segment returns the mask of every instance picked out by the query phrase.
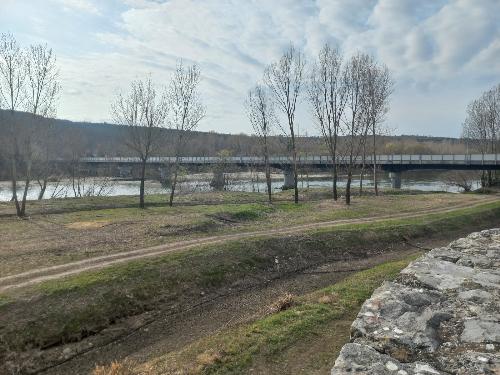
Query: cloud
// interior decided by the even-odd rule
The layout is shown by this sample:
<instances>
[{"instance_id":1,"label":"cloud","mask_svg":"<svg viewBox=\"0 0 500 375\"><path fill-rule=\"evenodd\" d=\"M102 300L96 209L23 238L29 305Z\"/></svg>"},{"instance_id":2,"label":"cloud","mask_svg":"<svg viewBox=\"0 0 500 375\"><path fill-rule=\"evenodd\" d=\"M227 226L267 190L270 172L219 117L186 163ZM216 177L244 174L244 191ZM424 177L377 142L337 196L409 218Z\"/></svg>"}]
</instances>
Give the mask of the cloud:
<instances>
[{"instance_id":1,"label":"cloud","mask_svg":"<svg viewBox=\"0 0 500 375\"><path fill-rule=\"evenodd\" d=\"M66 11L72 11L83 12L97 15L101 14L98 8L89 0L53 0L62 5Z\"/></svg>"},{"instance_id":2,"label":"cloud","mask_svg":"<svg viewBox=\"0 0 500 375\"><path fill-rule=\"evenodd\" d=\"M407 133L423 131L458 135L463 104L500 79L500 2L496 0L313 0L246 1L226 0L112 0L97 3L90 0L51 0L68 9L67 31L58 34L82 36L77 45L83 47L77 52L63 36L51 35L49 43L60 55L62 77L70 95L61 102L61 115L77 119L90 113L84 106L89 105L96 120L109 119L109 104L116 90L125 88L132 79L151 73L158 84L166 84L178 59L198 63L202 72L201 88L208 115L201 125L201 129L237 132L251 130L243 109L243 102L248 89L261 79L264 67L278 57L291 41L305 52L308 60L314 59L322 45L327 41L337 45L348 55L359 50L371 53L390 68L397 83L393 101L395 105L388 117L389 126L399 125L399 132ZM313 133L308 106L305 100L301 105L300 122ZM31 30L33 39L40 38L47 26ZM19 15L19 25L27 26ZM79 17L73 28L73 17Z\"/></svg>"}]
</instances>

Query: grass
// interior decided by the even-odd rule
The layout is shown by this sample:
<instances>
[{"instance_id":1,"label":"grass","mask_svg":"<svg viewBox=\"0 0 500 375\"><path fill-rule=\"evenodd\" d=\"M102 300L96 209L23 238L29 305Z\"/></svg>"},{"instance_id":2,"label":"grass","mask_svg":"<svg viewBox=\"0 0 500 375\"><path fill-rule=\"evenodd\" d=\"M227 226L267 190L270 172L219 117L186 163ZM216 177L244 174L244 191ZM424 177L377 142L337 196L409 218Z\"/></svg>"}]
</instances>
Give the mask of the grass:
<instances>
[{"instance_id":1,"label":"grass","mask_svg":"<svg viewBox=\"0 0 500 375\"><path fill-rule=\"evenodd\" d=\"M280 238L263 238L225 243L221 245L196 248L186 252L173 253L152 259L142 260L113 266L97 271L84 273L61 280L48 281L17 294L9 294L0 303L0 335L12 350L24 350L31 347L42 348L66 342L78 341L83 337L94 334L122 319L147 311L167 309L172 306L188 305L200 297L200 291L207 295L219 293L221 289L243 281L258 283L334 259L341 253L345 256L362 257L373 251L382 251L405 238L431 237L435 233L466 228L470 230L481 229L499 222L500 214L500 201L476 207L443 214L434 214L407 220L387 220L383 222L344 226ZM322 305L309 304L294 312L311 314L319 319L327 318L331 312ZM269 345L279 347L280 341L277 335ZM292 318L290 311L278 319ZM298 325L297 334L301 332L300 324L308 324L307 320ZM273 324L279 320L270 320L265 324ZM279 269L275 263L275 259L279 259ZM366 295L360 292L359 299ZM286 331L286 335L295 333Z\"/></svg>"},{"instance_id":2,"label":"grass","mask_svg":"<svg viewBox=\"0 0 500 375\"><path fill-rule=\"evenodd\" d=\"M348 224L342 224L337 227L340 230L352 230L356 232L364 229L373 231L391 229L397 237L406 236L415 236L420 232L420 228L425 227L428 233L437 233L435 232L450 230L459 226L468 224L472 225L483 220L478 214L491 211L492 218L497 218L500 213L500 199L499 201L482 204L475 207L458 209L449 212L441 213L431 213L411 218L402 218L389 219L372 223ZM333 229L326 228L322 228L315 231L318 232L329 232Z\"/></svg>"},{"instance_id":3,"label":"grass","mask_svg":"<svg viewBox=\"0 0 500 375\"><path fill-rule=\"evenodd\" d=\"M13 216L2 215L2 207L8 207L12 212L12 205L0 204L0 276L24 272L34 268L55 265L102 255L114 254L124 251L143 248L181 240L204 237L208 235L231 234L332 220L365 218L392 214L417 212L460 204L481 202L485 197L473 194L445 194L385 195L375 199L370 196L356 197L348 208L341 201L334 203L332 199L326 199L330 194L329 190L301 191L303 199L297 206L289 200L288 192L278 193L272 205L262 200L263 193L237 193L233 192L197 194L181 197L186 200L190 197L195 204L181 203L172 207L167 207L163 197L150 197L154 201L144 210L137 208L132 197L122 197L63 199L56 202L34 203L30 212L34 213L28 220L19 220Z\"/></svg>"},{"instance_id":4,"label":"grass","mask_svg":"<svg viewBox=\"0 0 500 375\"><path fill-rule=\"evenodd\" d=\"M302 297L295 302L295 306L268 316L253 323L241 326L235 329L224 331L212 337L202 339L178 352L170 353L142 366L148 369L148 373L154 374L163 373L238 374L246 372L256 360L273 362L297 342L313 335L316 341L324 333L325 327L346 316L350 317L359 310L360 306L383 281L394 279L402 268L417 256L413 256L403 260L385 263L365 271L359 272L334 285ZM349 332L336 332L337 340L341 344L349 340ZM335 358L335 353L329 353L330 357Z\"/></svg>"}]
</instances>

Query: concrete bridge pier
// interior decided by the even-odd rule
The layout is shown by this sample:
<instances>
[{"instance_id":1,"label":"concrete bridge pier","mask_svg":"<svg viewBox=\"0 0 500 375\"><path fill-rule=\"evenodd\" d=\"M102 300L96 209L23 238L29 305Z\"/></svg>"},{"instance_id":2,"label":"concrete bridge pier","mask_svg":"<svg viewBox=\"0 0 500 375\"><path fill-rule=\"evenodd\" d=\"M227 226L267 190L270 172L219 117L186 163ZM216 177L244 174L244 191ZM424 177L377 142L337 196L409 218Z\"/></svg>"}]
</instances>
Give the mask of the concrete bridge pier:
<instances>
[{"instance_id":1,"label":"concrete bridge pier","mask_svg":"<svg viewBox=\"0 0 500 375\"><path fill-rule=\"evenodd\" d=\"M389 176L391 180L391 185L392 189L401 189L401 182L402 172L391 172L390 171Z\"/></svg>"},{"instance_id":2,"label":"concrete bridge pier","mask_svg":"<svg viewBox=\"0 0 500 375\"><path fill-rule=\"evenodd\" d=\"M132 175L132 166L124 165L126 166L119 165L118 167L118 171L119 177L124 178L131 177Z\"/></svg>"},{"instance_id":3,"label":"concrete bridge pier","mask_svg":"<svg viewBox=\"0 0 500 375\"><path fill-rule=\"evenodd\" d=\"M213 177L211 182L210 183L211 187L212 187L216 190L225 190L226 186L225 176L223 170L219 169L214 170L213 173Z\"/></svg>"},{"instance_id":4,"label":"concrete bridge pier","mask_svg":"<svg viewBox=\"0 0 500 375\"><path fill-rule=\"evenodd\" d=\"M170 170L167 168L163 167L159 167L158 169L160 180L161 181L163 182L169 180L170 178Z\"/></svg>"},{"instance_id":5,"label":"concrete bridge pier","mask_svg":"<svg viewBox=\"0 0 500 375\"><path fill-rule=\"evenodd\" d=\"M292 189L294 188L294 176L293 169L291 168L287 168L283 169L283 171L284 175L283 190Z\"/></svg>"}]
</instances>

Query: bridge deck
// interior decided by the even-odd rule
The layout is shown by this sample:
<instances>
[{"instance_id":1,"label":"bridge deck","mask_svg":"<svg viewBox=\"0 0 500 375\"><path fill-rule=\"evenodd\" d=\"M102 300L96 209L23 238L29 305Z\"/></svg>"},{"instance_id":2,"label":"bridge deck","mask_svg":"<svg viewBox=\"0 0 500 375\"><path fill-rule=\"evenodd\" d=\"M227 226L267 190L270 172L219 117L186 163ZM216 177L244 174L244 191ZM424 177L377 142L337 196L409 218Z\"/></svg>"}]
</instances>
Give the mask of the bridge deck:
<instances>
[{"instance_id":1,"label":"bridge deck","mask_svg":"<svg viewBox=\"0 0 500 375\"><path fill-rule=\"evenodd\" d=\"M383 168L390 169L395 169L444 168L463 167L466 169L500 169L500 154L472 154L466 155L462 154L420 155L403 154L399 155L377 155L375 162ZM180 157L179 162L183 164L200 165L223 164L246 165L264 165L264 157L254 156L212 157L199 156L201 157ZM132 164L139 163L140 159L136 157L86 157L79 160L86 163ZM298 159L298 165L308 165L322 167L326 167L332 164L332 160L330 156L300 156ZM269 158L270 165L286 167L293 163L291 158L287 156L273 156ZM152 157L148 159L148 164L170 164L175 162L175 157ZM373 164L372 155L365 157L364 164ZM354 163L359 165L363 164L363 157L357 157ZM341 158L337 164L347 164L346 158Z\"/></svg>"}]
</instances>

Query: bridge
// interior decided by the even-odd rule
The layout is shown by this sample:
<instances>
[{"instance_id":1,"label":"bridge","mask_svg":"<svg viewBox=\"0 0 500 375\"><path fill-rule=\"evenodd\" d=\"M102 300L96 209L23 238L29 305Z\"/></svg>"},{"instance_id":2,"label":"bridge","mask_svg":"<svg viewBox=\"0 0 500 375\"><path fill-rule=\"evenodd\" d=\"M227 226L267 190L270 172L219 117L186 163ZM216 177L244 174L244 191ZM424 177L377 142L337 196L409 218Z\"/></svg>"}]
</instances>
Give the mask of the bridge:
<instances>
[{"instance_id":1,"label":"bridge","mask_svg":"<svg viewBox=\"0 0 500 375\"><path fill-rule=\"evenodd\" d=\"M364 158L358 156L354 161L355 166L373 166L374 162L383 170L390 172L393 188L401 188L401 175L404 171L425 169L430 170L500 170L500 154L443 154L439 155L407 154L397 155L377 155L375 159L371 155ZM179 158L179 163L185 165L221 165L254 166L262 166L266 163L264 157L256 156L209 157L205 156L193 157L185 156ZM141 163L139 157L85 157L80 159L80 163L93 164L117 165L121 167ZM269 161L271 167L283 170L284 174L284 187L293 187L292 159L288 156L270 156ZM300 155L297 161L299 167L309 166L319 168L330 168L332 164L332 158L328 156L304 156ZM175 163L176 157L150 157L146 163L160 167ZM337 162L340 167L347 165L347 159L341 157Z\"/></svg>"}]
</instances>

